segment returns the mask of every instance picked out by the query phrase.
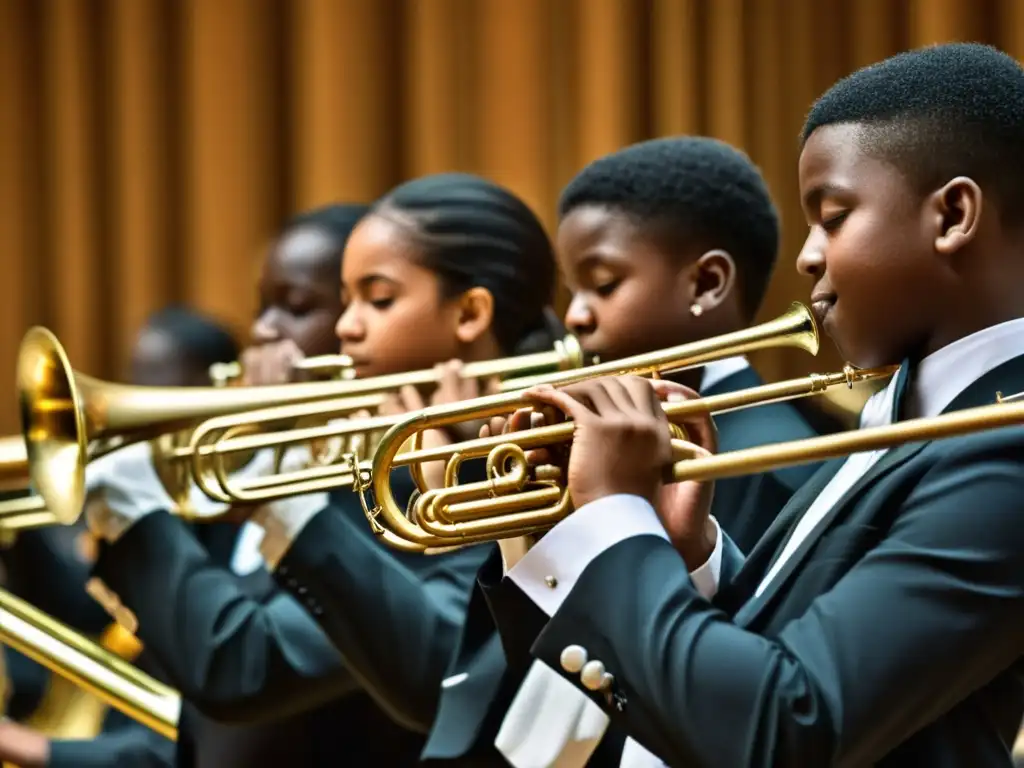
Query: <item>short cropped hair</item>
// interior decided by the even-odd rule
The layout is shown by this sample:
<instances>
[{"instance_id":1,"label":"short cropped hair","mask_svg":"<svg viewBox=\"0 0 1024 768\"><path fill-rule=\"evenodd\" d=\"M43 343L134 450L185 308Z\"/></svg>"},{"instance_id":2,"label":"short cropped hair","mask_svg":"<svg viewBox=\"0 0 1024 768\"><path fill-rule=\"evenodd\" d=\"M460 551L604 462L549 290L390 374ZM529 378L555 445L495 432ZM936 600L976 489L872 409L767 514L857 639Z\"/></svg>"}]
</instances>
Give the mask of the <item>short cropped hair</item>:
<instances>
[{"instance_id":1,"label":"short cropped hair","mask_svg":"<svg viewBox=\"0 0 1024 768\"><path fill-rule=\"evenodd\" d=\"M642 232L670 252L692 252L693 247L726 250L737 264L742 310L753 318L764 298L779 250L779 219L761 172L744 153L716 139L688 136L655 139L635 144L596 160L582 170L565 188L559 202L559 217L564 217L581 206L596 205L620 211L630 216Z\"/></svg>"},{"instance_id":2,"label":"short cropped hair","mask_svg":"<svg viewBox=\"0 0 1024 768\"><path fill-rule=\"evenodd\" d=\"M344 249L351 232L359 222L370 210L370 205L358 203L339 203L308 210L295 215L284 224L283 232L287 233L293 230L303 228L314 228L330 239L334 247L328 255L332 264L337 263L339 272Z\"/></svg>"},{"instance_id":3,"label":"short cropped hair","mask_svg":"<svg viewBox=\"0 0 1024 768\"><path fill-rule=\"evenodd\" d=\"M185 360L199 369L204 370L217 363L228 363L238 359L240 351L239 344L228 328L206 314L182 305L171 305L155 312L149 316L145 324L147 328L167 334L178 344Z\"/></svg>"},{"instance_id":4,"label":"short cropped hair","mask_svg":"<svg viewBox=\"0 0 1024 768\"><path fill-rule=\"evenodd\" d=\"M1001 215L1007 222L1024 223L1024 118L1024 70L1016 60L991 46L973 43L953 43L905 52L860 70L833 85L811 108L801 134L803 143L820 127L843 123L864 125L863 149L898 169L918 192L925 194L957 176L968 176L995 196Z\"/></svg>"}]
</instances>

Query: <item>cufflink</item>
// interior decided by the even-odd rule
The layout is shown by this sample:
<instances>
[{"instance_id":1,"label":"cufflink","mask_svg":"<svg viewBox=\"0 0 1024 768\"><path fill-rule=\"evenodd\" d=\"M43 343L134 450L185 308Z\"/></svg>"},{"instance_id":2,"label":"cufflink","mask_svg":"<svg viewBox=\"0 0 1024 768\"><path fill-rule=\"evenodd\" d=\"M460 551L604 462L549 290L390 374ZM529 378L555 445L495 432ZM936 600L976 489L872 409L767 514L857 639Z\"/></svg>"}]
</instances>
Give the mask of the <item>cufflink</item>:
<instances>
[{"instance_id":1,"label":"cufflink","mask_svg":"<svg viewBox=\"0 0 1024 768\"><path fill-rule=\"evenodd\" d=\"M560 656L560 662L563 669L570 674L575 674L583 670L588 660L588 655L586 649L579 645L570 645L563 650Z\"/></svg>"},{"instance_id":2,"label":"cufflink","mask_svg":"<svg viewBox=\"0 0 1024 768\"><path fill-rule=\"evenodd\" d=\"M580 675L582 684L589 690L596 692L609 689L614 682L614 676L606 672L604 664L598 660L593 660L586 663L583 667Z\"/></svg>"}]
</instances>

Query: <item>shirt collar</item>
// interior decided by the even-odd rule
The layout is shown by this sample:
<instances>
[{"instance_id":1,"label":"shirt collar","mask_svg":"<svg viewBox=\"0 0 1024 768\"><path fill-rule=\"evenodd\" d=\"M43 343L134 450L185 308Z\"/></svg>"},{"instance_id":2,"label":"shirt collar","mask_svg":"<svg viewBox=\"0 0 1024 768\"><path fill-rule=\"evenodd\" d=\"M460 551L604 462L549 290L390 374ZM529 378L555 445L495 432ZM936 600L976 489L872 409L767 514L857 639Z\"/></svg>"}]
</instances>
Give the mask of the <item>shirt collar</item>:
<instances>
[{"instance_id":1,"label":"shirt collar","mask_svg":"<svg viewBox=\"0 0 1024 768\"><path fill-rule=\"evenodd\" d=\"M1014 358L1024 354L1024 317L992 326L960 339L938 350L922 360L917 366L912 387L912 401L915 405L913 413L907 413L906 417L932 417L941 414L957 396L985 374ZM900 378L908 374L902 367L886 388L870 399L862 412L861 426L872 426L890 423L894 401Z\"/></svg>"},{"instance_id":2,"label":"shirt collar","mask_svg":"<svg viewBox=\"0 0 1024 768\"><path fill-rule=\"evenodd\" d=\"M699 389L702 393L732 375L750 367L748 360L743 356L735 356L711 362L703 366L702 378Z\"/></svg>"}]
</instances>

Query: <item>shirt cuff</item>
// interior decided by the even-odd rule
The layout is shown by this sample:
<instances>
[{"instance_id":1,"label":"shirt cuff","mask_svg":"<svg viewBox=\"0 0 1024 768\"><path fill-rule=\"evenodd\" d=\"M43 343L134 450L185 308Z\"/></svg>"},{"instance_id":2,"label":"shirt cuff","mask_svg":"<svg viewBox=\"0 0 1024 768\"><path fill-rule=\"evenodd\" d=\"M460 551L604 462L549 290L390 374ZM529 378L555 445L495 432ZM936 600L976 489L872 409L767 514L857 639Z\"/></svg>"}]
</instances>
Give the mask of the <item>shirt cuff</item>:
<instances>
[{"instance_id":1,"label":"shirt cuff","mask_svg":"<svg viewBox=\"0 0 1024 768\"><path fill-rule=\"evenodd\" d=\"M251 520L263 528L266 532L260 545L260 551L269 570L274 571L294 541L313 517L328 505L328 493L316 493L287 498L265 504L252 515Z\"/></svg>"},{"instance_id":2,"label":"shirt cuff","mask_svg":"<svg viewBox=\"0 0 1024 768\"><path fill-rule=\"evenodd\" d=\"M574 587L584 569L605 550L626 539L642 535L656 535L668 541L668 536L655 511L648 501L638 496L620 494L605 497L585 505L556 525L525 555L508 571L507 576L549 616L554 615Z\"/></svg>"},{"instance_id":3,"label":"shirt cuff","mask_svg":"<svg viewBox=\"0 0 1024 768\"><path fill-rule=\"evenodd\" d=\"M705 599L710 600L716 595L719 587L724 545L722 531L715 518L710 518L714 524L716 532L715 546L711 555L705 563L690 573L691 580L697 590Z\"/></svg>"}]
</instances>

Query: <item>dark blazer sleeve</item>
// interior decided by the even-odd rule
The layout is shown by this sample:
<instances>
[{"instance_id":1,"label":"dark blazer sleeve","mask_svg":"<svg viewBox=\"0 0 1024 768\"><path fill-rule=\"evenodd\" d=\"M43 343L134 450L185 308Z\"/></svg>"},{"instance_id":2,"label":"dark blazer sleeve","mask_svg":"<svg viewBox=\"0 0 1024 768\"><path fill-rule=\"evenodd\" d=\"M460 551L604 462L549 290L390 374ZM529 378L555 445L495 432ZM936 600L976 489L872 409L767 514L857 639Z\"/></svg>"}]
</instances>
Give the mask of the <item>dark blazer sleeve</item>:
<instances>
[{"instance_id":1,"label":"dark blazer sleeve","mask_svg":"<svg viewBox=\"0 0 1024 768\"><path fill-rule=\"evenodd\" d=\"M134 524L119 541L103 550L93 571L139 619L138 636L172 685L205 715L224 722L248 722L279 717L312 708L357 688L340 655L313 618L285 590L276 590L261 601L249 596L233 573L217 565L178 518L157 511Z\"/></svg>"},{"instance_id":2,"label":"dark blazer sleeve","mask_svg":"<svg viewBox=\"0 0 1024 768\"><path fill-rule=\"evenodd\" d=\"M682 560L667 542L652 536L631 537L607 550L589 565L534 647L534 653L556 670L563 647L581 644L614 675L621 700L593 697L635 738L671 765L773 767L870 765L1019 659L1024 636L1024 526L1020 526L1020 501L1024 496L1024 462L1018 433L1014 442L973 444L941 457L902 501L892 501L893 523L885 538L803 614L771 638L743 630L695 592ZM578 686L580 677L565 675Z\"/></svg>"},{"instance_id":3,"label":"dark blazer sleeve","mask_svg":"<svg viewBox=\"0 0 1024 768\"><path fill-rule=\"evenodd\" d=\"M134 768L174 768L176 744L143 726L138 725L102 733L92 740L56 740L51 742L48 768Z\"/></svg>"},{"instance_id":4,"label":"dark blazer sleeve","mask_svg":"<svg viewBox=\"0 0 1024 768\"><path fill-rule=\"evenodd\" d=\"M344 656L353 674L391 717L412 729L428 731L438 706L440 685L455 652L478 569L491 551L492 545L476 546L441 555L415 555L417 570L371 537L365 526L329 507L316 515L304 528L282 560L276 572L281 583L302 599Z\"/></svg>"}]
</instances>

